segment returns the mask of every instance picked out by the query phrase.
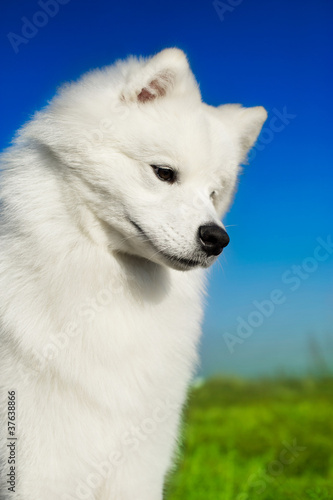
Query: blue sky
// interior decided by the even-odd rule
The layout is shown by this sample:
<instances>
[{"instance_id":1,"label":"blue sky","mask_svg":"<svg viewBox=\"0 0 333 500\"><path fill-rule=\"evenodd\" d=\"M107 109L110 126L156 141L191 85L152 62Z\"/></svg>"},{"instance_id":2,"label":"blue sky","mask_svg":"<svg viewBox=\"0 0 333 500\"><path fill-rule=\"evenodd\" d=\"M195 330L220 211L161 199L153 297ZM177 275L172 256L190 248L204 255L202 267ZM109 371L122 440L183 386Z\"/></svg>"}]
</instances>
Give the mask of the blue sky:
<instances>
[{"instance_id":1,"label":"blue sky","mask_svg":"<svg viewBox=\"0 0 333 500\"><path fill-rule=\"evenodd\" d=\"M235 202L225 221L232 241L212 271L202 345L202 370L205 374L217 371L247 375L272 372L277 370L302 371L308 366L307 342L310 335L318 335L327 356L332 356L333 285L333 254L324 261L312 261L318 237L325 239L332 233L333 199L332 195L333 175L330 143L332 136L332 98L333 78L331 61L333 4L326 0L309 1L265 0L221 1L217 10L211 1L181 1L177 0L110 2L106 0L59 0L56 15L38 15L46 1L18 0L2 0L0 7L0 53L2 62L0 148L7 146L16 129L51 97L60 83L76 78L87 70L108 64L129 54L150 55L168 46L178 46L187 53L205 101L214 105L237 101L246 106L264 105L270 115L250 162L244 169ZM252 302L268 299L273 289L280 289L286 298L283 304L275 305L273 313L245 339L229 350L224 334L237 335L238 317L245 319L256 309ZM295 292L281 277L296 265L317 268L302 278ZM27 28L27 21L41 26Z\"/></svg>"}]
</instances>

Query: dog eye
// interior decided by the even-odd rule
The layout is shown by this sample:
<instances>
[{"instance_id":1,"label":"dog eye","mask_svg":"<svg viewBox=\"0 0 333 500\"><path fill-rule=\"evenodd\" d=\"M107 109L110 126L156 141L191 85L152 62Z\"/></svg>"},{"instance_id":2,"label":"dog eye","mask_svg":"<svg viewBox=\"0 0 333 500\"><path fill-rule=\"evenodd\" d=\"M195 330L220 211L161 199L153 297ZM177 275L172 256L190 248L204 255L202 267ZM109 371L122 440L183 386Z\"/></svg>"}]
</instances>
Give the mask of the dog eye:
<instances>
[{"instance_id":1,"label":"dog eye","mask_svg":"<svg viewBox=\"0 0 333 500\"><path fill-rule=\"evenodd\" d=\"M155 165L150 165L153 169L156 176L161 180L165 182L167 182L171 184L175 182L176 180L176 175L175 171L168 167L161 166Z\"/></svg>"}]
</instances>

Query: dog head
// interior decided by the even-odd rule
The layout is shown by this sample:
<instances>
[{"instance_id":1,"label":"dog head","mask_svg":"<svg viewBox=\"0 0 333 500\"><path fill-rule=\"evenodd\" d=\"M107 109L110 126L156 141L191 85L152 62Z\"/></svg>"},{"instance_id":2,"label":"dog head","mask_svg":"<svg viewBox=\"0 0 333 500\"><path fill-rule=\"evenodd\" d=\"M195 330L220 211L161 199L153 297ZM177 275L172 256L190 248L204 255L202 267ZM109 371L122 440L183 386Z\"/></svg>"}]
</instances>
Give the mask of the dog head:
<instances>
[{"instance_id":1,"label":"dog head","mask_svg":"<svg viewBox=\"0 0 333 500\"><path fill-rule=\"evenodd\" d=\"M220 219L228 208L235 190L240 165L246 158L247 151L254 143L267 116L263 107L243 108L239 105L226 105L215 108L202 103L199 89L183 52L177 49L166 49L150 59L140 60L132 58L108 68L90 73L78 82L63 89L45 113L45 129L52 123L52 134L47 135L48 146L60 157L68 176L69 182L100 224L113 251L130 253L179 270L191 269L197 266L207 267L214 262L230 240Z\"/></svg>"}]
</instances>

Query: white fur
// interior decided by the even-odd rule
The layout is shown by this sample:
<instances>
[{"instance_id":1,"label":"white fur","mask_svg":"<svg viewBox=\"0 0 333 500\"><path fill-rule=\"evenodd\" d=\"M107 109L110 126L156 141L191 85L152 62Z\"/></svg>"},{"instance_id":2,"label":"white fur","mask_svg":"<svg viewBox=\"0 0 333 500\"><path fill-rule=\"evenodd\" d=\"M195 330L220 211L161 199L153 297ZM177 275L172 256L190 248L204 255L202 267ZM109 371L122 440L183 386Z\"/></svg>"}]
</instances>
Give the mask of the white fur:
<instances>
[{"instance_id":1,"label":"white fur","mask_svg":"<svg viewBox=\"0 0 333 500\"><path fill-rule=\"evenodd\" d=\"M17 390L17 493L8 492L5 476L2 472L1 498L17 500L58 500L86 498L100 500L161 500L165 475L172 462L181 410L188 385L196 365L206 268L216 259L203 256L196 239L199 226L208 222L218 222L229 206L234 191L239 167L258 135L267 114L262 107L245 109L235 104L214 108L202 103L199 91L184 54L179 49L168 49L147 60L130 58L113 66L91 72L77 82L63 87L49 105L20 130L12 146L2 154L0 289L1 364L1 444L2 469L7 473L6 425L7 391ZM179 171L179 182L169 184L157 178L150 164L167 165ZM129 219L141 226L154 244L146 241ZM201 265L190 269L180 259L194 259ZM175 258L171 260L163 256L164 251Z\"/></svg>"}]
</instances>

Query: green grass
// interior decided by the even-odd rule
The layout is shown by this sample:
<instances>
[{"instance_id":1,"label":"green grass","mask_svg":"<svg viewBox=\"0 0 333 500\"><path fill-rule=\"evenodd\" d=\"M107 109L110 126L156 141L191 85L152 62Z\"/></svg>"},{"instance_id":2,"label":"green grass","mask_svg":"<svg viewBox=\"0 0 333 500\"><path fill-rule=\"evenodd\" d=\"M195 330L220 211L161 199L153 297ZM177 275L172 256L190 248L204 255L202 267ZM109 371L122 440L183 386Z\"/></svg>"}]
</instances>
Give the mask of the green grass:
<instances>
[{"instance_id":1,"label":"green grass","mask_svg":"<svg viewBox=\"0 0 333 500\"><path fill-rule=\"evenodd\" d=\"M200 387L192 390L184 417L183 438L175 471L171 474L166 486L166 500L328 500L333 499L333 379L328 377L317 380L313 379L291 380L272 380L247 382L214 378ZM293 452L287 451L294 445Z\"/></svg>"}]
</instances>

